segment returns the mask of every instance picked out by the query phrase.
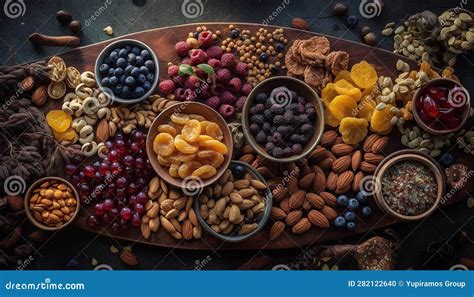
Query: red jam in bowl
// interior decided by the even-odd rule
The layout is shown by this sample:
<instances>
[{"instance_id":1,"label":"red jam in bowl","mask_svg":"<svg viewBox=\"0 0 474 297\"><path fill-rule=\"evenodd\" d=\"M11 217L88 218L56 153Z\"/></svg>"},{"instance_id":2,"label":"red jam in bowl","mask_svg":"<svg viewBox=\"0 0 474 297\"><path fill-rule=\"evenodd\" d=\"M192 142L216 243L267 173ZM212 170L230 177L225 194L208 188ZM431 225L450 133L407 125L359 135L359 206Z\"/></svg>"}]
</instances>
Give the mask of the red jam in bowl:
<instances>
[{"instance_id":1,"label":"red jam in bowl","mask_svg":"<svg viewBox=\"0 0 474 297\"><path fill-rule=\"evenodd\" d=\"M462 125L464 117L468 111L468 103L469 97L466 89L453 83L451 86L430 86L424 89L420 96L417 98L415 107L420 118L427 126L437 131L450 130L456 130Z\"/></svg>"}]
</instances>

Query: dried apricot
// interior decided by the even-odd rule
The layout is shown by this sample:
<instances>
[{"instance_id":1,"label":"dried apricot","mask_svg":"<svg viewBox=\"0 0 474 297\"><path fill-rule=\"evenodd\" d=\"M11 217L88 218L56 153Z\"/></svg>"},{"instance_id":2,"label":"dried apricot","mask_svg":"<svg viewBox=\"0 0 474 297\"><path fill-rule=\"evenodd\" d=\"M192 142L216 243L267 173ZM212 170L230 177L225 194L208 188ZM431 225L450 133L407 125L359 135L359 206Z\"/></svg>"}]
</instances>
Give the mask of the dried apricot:
<instances>
[{"instance_id":1,"label":"dried apricot","mask_svg":"<svg viewBox=\"0 0 474 297\"><path fill-rule=\"evenodd\" d=\"M371 120L372 114L375 109L376 105L376 103L372 98L371 96L366 96L359 102L358 107L358 112L357 116L366 120L369 121Z\"/></svg>"},{"instance_id":2,"label":"dried apricot","mask_svg":"<svg viewBox=\"0 0 474 297\"><path fill-rule=\"evenodd\" d=\"M207 140L205 141L199 142L199 145L207 149L210 149L218 152L222 154L226 154L228 151L228 150L227 146L223 143L217 140Z\"/></svg>"},{"instance_id":3,"label":"dried apricot","mask_svg":"<svg viewBox=\"0 0 474 297\"><path fill-rule=\"evenodd\" d=\"M197 144L185 142L187 141L181 135L177 135L174 139L174 144L177 150L185 154L193 154L197 152L199 148Z\"/></svg>"},{"instance_id":4,"label":"dried apricot","mask_svg":"<svg viewBox=\"0 0 474 297\"><path fill-rule=\"evenodd\" d=\"M334 88L334 84L332 83L328 83L323 89L321 93L322 100L326 107L328 107L330 103L338 94Z\"/></svg>"},{"instance_id":5,"label":"dried apricot","mask_svg":"<svg viewBox=\"0 0 474 297\"><path fill-rule=\"evenodd\" d=\"M217 172L216 168L212 167L214 166L207 165L205 165L193 171L191 176L196 177L202 178L203 179L207 179L215 175Z\"/></svg>"},{"instance_id":6,"label":"dried apricot","mask_svg":"<svg viewBox=\"0 0 474 297\"><path fill-rule=\"evenodd\" d=\"M194 160L196 158L196 154L187 154L179 153L176 157L176 161L181 162L188 162Z\"/></svg>"},{"instance_id":7,"label":"dried apricot","mask_svg":"<svg viewBox=\"0 0 474 297\"><path fill-rule=\"evenodd\" d=\"M388 131L391 127L392 126L391 122L392 114L390 110L392 106L391 105L387 105L384 109L380 110L379 109L375 109L373 113L370 121L371 123L371 127L374 131L379 132Z\"/></svg>"},{"instance_id":8,"label":"dried apricot","mask_svg":"<svg viewBox=\"0 0 474 297\"><path fill-rule=\"evenodd\" d=\"M189 176L197 169L201 167L201 165L199 162L195 161L189 161L191 162L186 162L180 165L178 172L179 176L182 178L184 178Z\"/></svg>"},{"instance_id":9,"label":"dried apricot","mask_svg":"<svg viewBox=\"0 0 474 297\"><path fill-rule=\"evenodd\" d=\"M205 131L208 124L209 126L210 122L211 124L212 122L205 120L204 121L200 121L202 132L202 134L205 134Z\"/></svg>"},{"instance_id":10,"label":"dried apricot","mask_svg":"<svg viewBox=\"0 0 474 297\"><path fill-rule=\"evenodd\" d=\"M325 111L325 116L324 114L325 119L325 123L330 126L333 127L337 127L341 121L334 117L334 116L328 108L326 108Z\"/></svg>"},{"instance_id":11,"label":"dried apricot","mask_svg":"<svg viewBox=\"0 0 474 297\"><path fill-rule=\"evenodd\" d=\"M166 157L159 155L158 154L157 159L159 164L163 166L168 167L172 164L169 158L170 157Z\"/></svg>"},{"instance_id":12,"label":"dried apricot","mask_svg":"<svg viewBox=\"0 0 474 297\"><path fill-rule=\"evenodd\" d=\"M155 138L154 142L153 143L153 149L156 154L159 155L166 157L172 155L174 151L175 147L172 134L167 133L159 133Z\"/></svg>"},{"instance_id":13,"label":"dried apricot","mask_svg":"<svg viewBox=\"0 0 474 297\"><path fill-rule=\"evenodd\" d=\"M206 129L206 134L219 141L223 139L223 133L221 129L218 124L211 122L206 126L205 131Z\"/></svg>"},{"instance_id":14,"label":"dried apricot","mask_svg":"<svg viewBox=\"0 0 474 297\"><path fill-rule=\"evenodd\" d=\"M209 140L214 140L214 138L208 135L200 135L196 140L196 142L199 142L197 143Z\"/></svg>"},{"instance_id":15,"label":"dried apricot","mask_svg":"<svg viewBox=\"0 0 474 297\"><path fill-rule=\"evenodd\" d=\"M340 95L336 97L335 97L330 104L329 109L336 119L341 120L346 117L351 117L355 115L354 113L357 113L357 104L355 100L351 97L346 95Z\"/></svg>"},{"instance_id":16,"label":"dried apricot","mask_svg":"<svg viewBox=\"0 0 474 297\"><path fill-rule=\"evenodd\" d=\"M353 84L354 82L352 80L350 71L344 70L340 72L339 73L336 77L335 76L334 82L336 82L340 80L344 79L350 83Z\"/></svg>"},{"instance_id":17,"label":"dried apricot","mask_svg":"<svg viewBox=\"0 0 474 297\"><path fill-rule=\"evenodd\" d=\"M204 121L206 120L205 117L201 116L203 115L195 114L189 114L189 118L192 119L196 120L202 122L200 121Z\"/></svg>"},{"instance_id":18,"label":"dried apricot","mask_svg":"<svg viewBox=\"0 0 474 297\"><path fill-rule=\"evenodd\" d=\"M210 165L214 167L219 167L224 161L224 157L222 154L212 150L202 150L204 151L199 151L197 155L201 161L201 163L206 165Z\"/></svg>"},{"instance_id":19,"label":"dried apricot","mask_svg":"<svg viewBox=\"0 0 474 297\"><path fill-rule=\"evenodd\" d=\"M71 127L69 127L66 131L62 132L58 132L53 129L52 130L54 137L59 141L68 141L70 142L74 140L75 137L76 139L77 134L75 130Z\"/></svg>"},{"instance_id":20,"label":"dried apricot","mask_svg":"<svg viewBox=\"0 0 474 297\"><path fill-rule=\"evenodd\" d=\"M351 71L351 77L355 84L361 88L366 89L372 87L376 84L378 77L377 73L374 67L365 61L361 61L361 62L356 64L352 66Z\"/></svg>"},{"instance_id":21,"label":"dried apricot","mask_svg":"<svg viewBox=\"0 0 474 297\"><path fill-rule=\"evenodd\" d=\"M362 94L359 88L354 87L353 85L346 80L342 79L334 83L334 87L335 91L341 95L347 95L354 99L357 102L361 100Z\"/></svg>"},{"instance_id":22,"label":"dried apricot","mask_svg":"<svg viewBox=\"0 0 474 297\"><path fill-rule=\"evenodd\" d=\"M172 125L163 124L158 126L158 131L161 133L168 133L173 136L173 137L177 135L177 131L176 131L175 127L171 126Z\"/></svg>"},{"instance_id":23,"label":"dried apricot","mask_svg":"<svg viewBox=\"0 0 474 297\"><path fill-rule=\"evenodd\" d=\"M178 124L185 125L190 119L189 115L180 113L173 113L170 118L173 122Z\"/></svg>"},{"instance_id":24,"label":"dried apricot","mask_svg":"<svg viewBox=\"0 0 474 297\"><path fill-rule=\"evenodd\" d=\"M176 164L171 164L168 171L169 173L172 177L178 178L180 177L178 172L180 167L180 165Z\"/></svg>"},{"instance_id":25,"label":"dried apricot","mask_svg":"<svg viewBox=\"0 0 474 297\"><path fill-rule=\"evenodd\" d=\"M194 142L198 138L201 133L201 125L199 121L197 120L191 119L186 123L181 132L181 134L186 141L189 142Z\"/></svg>"},{"instance_id":26,"label":"dried apricot","mask_svg":"<svg viewBox=\"0 0 474 297\"><path fill-rule=\"evenodd\" d=\"M70 127L72 122L72 118L71 115L70 115L65 112L61 110L50 110L46 116L46 119L49 126L57 132L65 132Z\"/></svg>"},{"instance_id":27,"label":"dried apricot","mask_svg":"<svg viewBox=\"0 0 474 297\"><path fill-rule=\"evenodd\" d=\"M339 132L341 133L343 141L347 144L356 144L363 140L366 136L368 132L368 121L364 119L361 119L353 117L345 117L341 122L339 128Z\"/></svg>"}]
</instances>

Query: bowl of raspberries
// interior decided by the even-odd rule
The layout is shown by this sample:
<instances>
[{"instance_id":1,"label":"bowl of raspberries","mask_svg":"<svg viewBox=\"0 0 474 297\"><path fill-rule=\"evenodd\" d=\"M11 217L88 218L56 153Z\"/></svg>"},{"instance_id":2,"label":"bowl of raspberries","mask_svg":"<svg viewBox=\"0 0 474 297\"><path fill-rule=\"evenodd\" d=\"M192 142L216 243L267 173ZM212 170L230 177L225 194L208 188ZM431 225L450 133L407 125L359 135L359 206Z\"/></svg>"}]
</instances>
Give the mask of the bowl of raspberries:
<instances>
[{"instance_id":1,"label":"bowl of raspberries","mask_svg":"<svg viewBox=\"0 0 474 297\"><path fill-rule=\"evenodd\" d=\"M262 156L276 162L291 162L303 158L315 148L321 138L324 128L324 114L321 102L315 91L305 83L295 78L282 76L267 79L256 86L249 95L243 109L242 122L243 131L250 145Z\"/></svg>"},{"instance_id":2,"label":"bowl of raspberries","mask_svg":"<svg viewBox=\"0 0 474 297\"><path fill-rule=\"evenodd\" d=\"M159 64L156 56L150 47L140 41L128 39L122 39L114 42L105 47L99 55L96 61L95 67L96 79L97 85L114 101L119 103L130 104L137 103L145 99L152 94L158 83Z\"/></svg>"}]
</instances>

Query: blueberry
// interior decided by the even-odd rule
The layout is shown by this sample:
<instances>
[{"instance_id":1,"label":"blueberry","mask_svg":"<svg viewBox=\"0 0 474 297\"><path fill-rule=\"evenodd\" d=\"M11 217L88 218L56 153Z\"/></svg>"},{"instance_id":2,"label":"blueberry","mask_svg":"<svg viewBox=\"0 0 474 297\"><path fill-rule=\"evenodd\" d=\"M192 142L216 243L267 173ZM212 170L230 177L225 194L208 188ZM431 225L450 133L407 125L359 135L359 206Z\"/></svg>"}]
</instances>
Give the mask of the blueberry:
<instances>
[{"instance_id":1,"label":"blueberry","mask_svg":"<svg viewBox=\"0 0 474 297\"><path fill-rule=\"evenodd\" d=\"M348 204L348 200L349 200L347 196L345 195L339 195L337 198L337 204L341 206L347 206Z\"/></svg>"},{"instance_id":2,"label":"blueberry","mask_svg":"<svg viewBox=\"0 0 474 297\"><path fill-rule=\"evenodd\" d=\"M440 162L443 167L447 167L451 166L454 162L454 158L451 154L447 153L445 154L444 154L440 160Z\"/></svg>"},{"instance_id":3,"label":"blueberry","mask_svg":"<svg viewBox=\"0 0 474 297\"><path fill-rule=\"evenodd\" d=\"M119 57L118 58L118 53L114 51L112 51L109 55L109 57L112 62L116 62Z\"/></svg>"},{"instance_id":4,"label":"blueberry","mask_svg":"<svg viewBox=\"0 0 474 297\"><path fill-rule=\"evenodd\" d=\"M352 231L356 229L356 223L354 222L348 222L346 226L347 230Z\"/></svg>"},{"instance_id":5,"label":"blueberry","mask_svg":"<svg viewBox=\"0 0 474 297\"><path fill-rule=\"evenodd\" d=\"M144 61L145 61L141 56L137 56L136 59L135 65L138 66L142 66L144 65Z\"/></svg>"},{"instance_id":6,"label":"blueberry","mask_svg":"<svg viewBox=\"0 0 474 297\"><path fill-rule=\"evenodd\" d=\"M128 52L129 51L125 48L122 48L119 52L119 57L124 58L127 56Z\"/></svg>"},{"instance_id":7,"label":"blueberry","mask_svg":"<svg viewBox=\"0 0 474 297\"><path fill-rule=\"evenodd\" d=\"M351 198L350 200L349 198L348 204L348 208L353 210L358 208L359 206L359 201L357 199L353 198Z\"/></svg>"},{"instance_id":8,"label":"blueberry","mask_svg":"<svg viewBox=\"0 0 474 297\"><path fill-rule=\"evenodd\" d=\"M239 37L240 33L240 30L236 28L235 30L234 28L231 32L231 37L234 39L238 37Z\"/></svg>"},{"instance_id":9,"label":"blueberry","mask_svg":"<svg viewBox=\"0 0 474 297\"><path fill-rule=\"evenodd\" d=\"M114 76L115 68L109 68L107 75L110 76Z\"/></svg>"},{"instance_id":10,"label":"blueberry","mask_svg":"<svg viewBox=\"0 0 474 297\"><path fill-rule=\"evenodd\" d=\"M278 42L276 46L276 50L277 52L281 52L283 51L285 47L284 44L279 42L279 44Z\"/></svg>"},{"instance_id":11,"label":"blueberry","mask_svg":"<svg viewBox=\"0 0 474 297\"><path fill-rule=\"evenodd\" d=\"M102 74L106 74L107 73L109 69L109 65L105 64L101 64L99 68L99 72Z\"/></svg>"},{"instance_id":12,"label":"blueberry","mask_svg":"<svg viewBox=\"0 0 474 297\"><path fill-rule=\"evenodd\" d=\"M125 81L125 84L128 86L134 87L136 84L135 78L131 76L128 76Z\"/></svg>"},{"instance_id":13,"label":"blueberry","mask_svg":"<svg viewBox=\"0 0 474 297\"><path fill-rule=\"evenodd\" d=\"M109 82L111 86L116 86L118 83L119 82L117 77L113 76L112 75L109 79Z\"/></svg>"},{"instance_id":14,"label":"blueberry","mask_svg":"<svg viewBox=\"0 0 474 297\"><path fill-rule=\"evenodd\" d=\"M134 67L131 71L130 74L135 77L137 77L140 73L139 69L138 67Z\"/></svg>"},{"instance_id":15,"label":"blueberry","mask_svg":"<svg viewBox=\"0 0 474 297\"><path fill-rule=\"evenodd\" d=\"M346 24L348 27L352 27L356 25L358 21L358 20L357 16L353 15L349 15L346 19Z\"/></svg>"},{"instance_id":16,"label":"blueberry","mask_svg":"<svg viewBox=\"0 0 474 297\"><path fill-rule=\"evenodd\" d=\"M116 68L114 72L114 74L116 77L120 77L122 76L124 72L122 68Z\"/></svg>"},{"instance_id":17,"label":"blueberry","mask_svg":"<svg viewBox=\"0 0 474 297\"><path fill-rule=\"evenodd\" d=\"M131 50L132 53L136 55L140 55L141 49L138 47L137 46L133 46Z\"/></svg>"},{"instance_id":18,"label":"blueberry","mask_svg":"<svg viewBox=\"0 0 474 297\"><path fill-rule=\"evenodd\" d=\"M344 218L347 220L345 221L354 221L356 217L355 213L354 212L349 210L350 211L346 211L344 214Z\"/></svg>"},{"instance_id":19,"label":"blueberry","mask_svg":"<svg viewBox=\"0 0 474 297\"><path fill-rule=\"evenodd\" d=\"M131 65L127 65L127 66L124 71L126 73L124 74L130 75L130 74L134 67Z\"/></svg>"},{"instance_id":20,"label":"blueberry","mask_svg":"<svg viewBox=\"0 0 474 297\"><path fill-rule=\"evenodd\" d=\"M133 65L135 64L136 60L136 55L132 53L129 53L127 56L127 62Z\"/></svg>"},{"instance_id":21,"label":"blueberry","mask_svg":"<svg viewBox=\"0 0 474 297\"><path fill-rule=\"evenodd\" d=\"M110 65L112 62L109 56L106 56L103 61L104 63Z\"/></svg>"},{"instance_id":22,"label":"blueberry","mask_svg":"<svg viewBox=\"0 0 474 297\"><path fill-rule=\"evenodd\" d=\"M334 223L335 227L340 228L344 227L346 225L346 221L344 217L340 216L338 216L334 221Z\"/></svg>"},{"instance_id":23,"label":"blueberry","mask_svg":"<svg viewBox=\"0 0 474 297\"><path fill-rule=\"evenodd\" d=\"M365 203L368 199L370 195L368 195L370 194L364 191L361 191L357 193L356 198L360 203Z\"/></svg>"},{"instance_id":24,"label":"blueberry","mask_svg":"<svg viewBox=\"0 0 474 297\"><path fill-rule=\"evenodd\" d=\"M148 67L147 69L145 66L141 66L139 69L141 74L146 75L149 73Z\"/></svg>"},{"instance_id":25,"label":"blueberry","mask_svg":"<svg viewBox=\"0 0 474 297\"><path fill-rule=\"evenodd\" d=\"M146 92L150 90L151 88L151 83L149 81L145 81L142 86Z\"/></svg>"},{"instance_id":26,"label":"blueberry","mask_svg":"<svg viewBox=\"0 0 474 297\"><path fill-rule=\"evenodd\" d=\"M151 60L147 60L144 65L150 70L153 70L155 66L153 61Z\"/></svg>"},{"instance_id":27,"label":"blueberry","mask_svg":"<svg viewBox=\"0 0 474 297\"><path fill-rule=\"evenodd\" d=\"M146 79L145 75L141 74L139 74L136 80L137 84L142 85L143 85L143 84L146 80Z\"/></svg>"},{"instance_id":28,"label":"blueberry","mask_svg":"<svg viewBox=\"0 0 474 297\"><path fill-rule=\"evenodd\" d=\"M371 207L367 206L366 206L362 208L362 215L366 217L371 215L372 211Z\"/></svg>"},{"instance_id":29,"label":"blueberry","mask_svg":"<svg viewBox=\"0 0 474 297\"><path fill-rule=\"evenodd\" d=\"M239 165L238 165L233 168L233 174L236 178L240 179L244 178L245 170L243 166Z\"/></svg>"},{"instance_id":30,"label":"blueberry","mask_svg":"<svg viewBox=\"0 0 474 297\"><path fill-rule=\"evenodd\" d=\"M110 83L109 80L109 78L108 77L104 77L101 81L101 83L104 87L108 87Z\"/></svg>"},{"instance_id":31,"label":"blueberry","mask_svg":"<svg viewBox=\"0 0 474 297\"><path fill-rule=\"evenodd\" d=\"M143 88L141 87L136 87L134 91L134 96L137 97L141 97L143 96L145 92Z\"/></svg>"},{"instance_id":32,"label":"blueberry","mask_svg":"<svg viewBox=\"0 0 474 297\"><path fill-rule=\"evenodd\" d=\"M146 80L152 82L154 81L154 75L151 73L150 73L146 75Z\"/></svg>"},{"instance_id":33,"label":"blueberry","mask_svg":"<svg viewBox=\"0 0 474 297\"><path fill-rule=\"evenodd\" d=\"M119 79L119 83L123 85L125 85L125 81L127 76L124 74L122 74Z\"/></svg>"},{"instance_id":34,"label":"blueberry","mask_svg":"<svg viewBox=\"0 0 474 297\"><path fill-rule=\"evenodd\" d=\"M200 34L199 32L194 32L193 37L196 39L198 39Z\"/></svg>"},{"instance_id":35,"label":"blueberry","mask_svg":"<svg viewBox=\"0 0 474 297\"><path fill-rule=\"evenodd\" d=\"M125 58L118 58L117 62L116 60L116 64L118 67L125 68L126 68L127 64L127 60L126 62Z\"/></svg>"},{"instance_id":36,"label":"blueberry","mask_svg":"<svg viewBox=\"0 0 474 297\"><path fill-rule=\"evenodd\" d=\"M122 93L122 85L118 84L117 84L114 89L114 93L118 95L121 95Z\"/></svg>"},{"instance_id":37,"label":"blueberry","mask_svg":"<svg viewBox=\"0 0 474 297\"><path fill-rule=\"evenodd\" d=\"M265 102L267 98L267 94L265 93L258 93L255 98L255 99L257 102L258 103L265 103Z\"/></svg>"},{"instance_id":38,"label":"blueberry","mask_svg":"<svg viewBox=\"0 0 474 297\"><path fill-rule=\"evenodd\" d=\"M269 57L270 56L266 53L261 53L259 57L259 60L263 62L267 62Z\"/></svg>"},{"instance_id":39,"label":"blueberry","mask_svg":"<svg viewBox=\"0 0 474 297\"><path fill-rule=\"evenodd\" d=\"M131 95L131 91L129 86L125 85L122 88L122 94L126 97L130 96Z\"/></svg>"},{"instance_id":40,"label":"blueberry","mask_svg":"<svg viewBox=\"0 0 474 297\"><path fill-rule=\"evenodd\" d=\"M151 55L149 51L145 49L140 52L140 55L143 59L147 60L151 58Z\"/></svg>"}]
</instances>

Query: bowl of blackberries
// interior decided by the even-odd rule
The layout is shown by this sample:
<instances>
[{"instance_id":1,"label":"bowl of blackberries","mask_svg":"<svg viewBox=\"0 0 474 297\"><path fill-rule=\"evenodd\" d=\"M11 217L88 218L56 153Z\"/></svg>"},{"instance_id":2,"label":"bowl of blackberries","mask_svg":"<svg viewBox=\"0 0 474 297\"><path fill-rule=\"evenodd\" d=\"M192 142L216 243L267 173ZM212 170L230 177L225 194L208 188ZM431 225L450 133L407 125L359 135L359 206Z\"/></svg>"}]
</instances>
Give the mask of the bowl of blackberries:
<instances>
[{"instance_id":1,"label":"bowl of blackberries","mask_svg":"<svg viewBox=\"0 0 474 297\"><path fill-rule=\"evenodd\" d=\"M256 86L249 95L243 109L242 116L242 125L245 136L252 147L262 156L276 162L292 162L306 156L316 147L323 133L324 125L324 116L323 107L317 94L309 85L295 78L283 76L278 76L265 80Z\"/></svg>"},{"instance_id":2,"label":"bowl of blackberries","mask_svg":"<svg viewBox=\"0 0 474 297\"><path fill-rule=\"evenodd\" d=\"M95 66L96 80L99 87L115 101L119 103L132 104L139 102L147 98L157 86L159 69L158 60L150 47L140 41L129 39L122 39L114 42L105 47L97 58Z\"/></svg>"}]
</instances>

